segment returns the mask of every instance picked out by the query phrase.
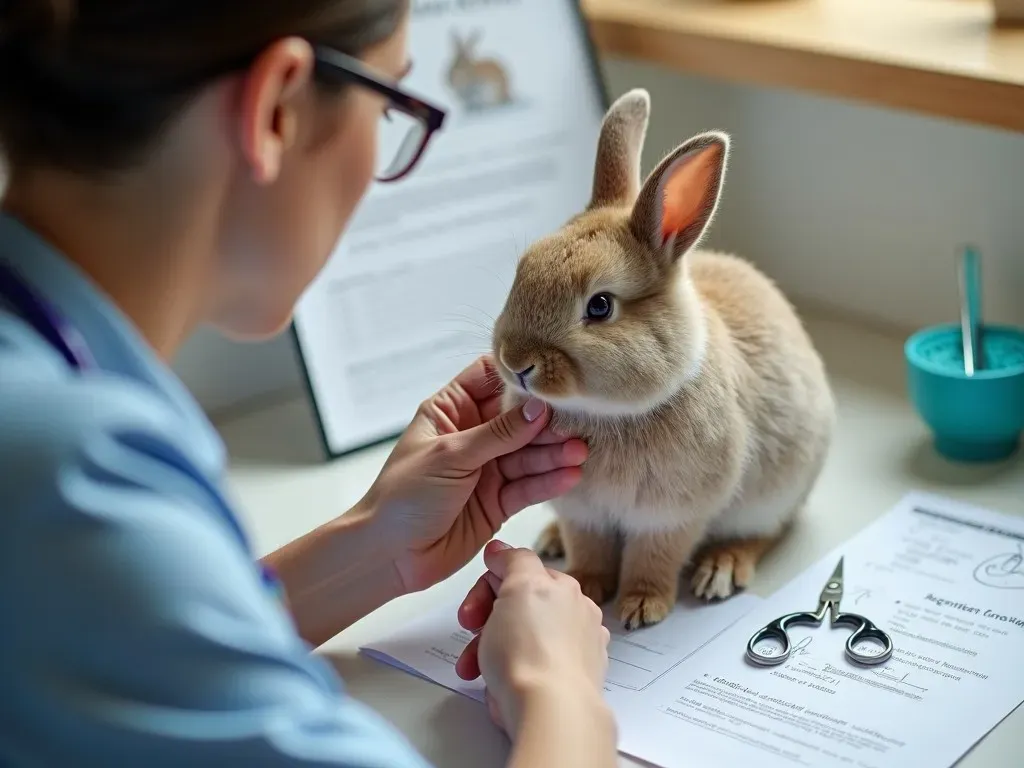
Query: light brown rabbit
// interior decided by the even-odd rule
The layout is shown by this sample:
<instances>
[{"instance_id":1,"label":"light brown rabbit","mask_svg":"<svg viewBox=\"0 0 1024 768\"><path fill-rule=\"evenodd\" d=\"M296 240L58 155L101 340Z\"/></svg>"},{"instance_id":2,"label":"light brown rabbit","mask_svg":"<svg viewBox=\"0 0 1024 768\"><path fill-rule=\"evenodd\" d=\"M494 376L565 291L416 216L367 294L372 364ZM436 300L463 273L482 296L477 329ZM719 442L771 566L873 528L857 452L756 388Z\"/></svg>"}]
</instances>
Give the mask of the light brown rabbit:
<instances>
[{"instance_id":1,"label":"light brown rabbit","mask_svg":"<svg viewBox=\"0 0 1024 768\"><path fill-rule=\"evenodd\" d=\"M566 556L566 566L588 596L600 604L617 592L619 614L628 628L658 623L673 609L682 568L695 564L691 587L699 598L725 598L749 583L761 556L779 538L810 492L825 462L834 423L834 401L822 362L791 305L773 283L749 263L731 255L694 250L717 210L730 147L729 136L715 131L694 136L665 157L641 186L640 157L651 104L646 91L634 90L619 98L605 116L598 144L592 198L587 208L555 233L534 243L520 259L509 297L494 327L493 344L509 407L532 393L553 405L553 427L588 441L591 453L578 488L554 503L557 520L536 545L543 555Z\"/></svg>"}]
</instances>

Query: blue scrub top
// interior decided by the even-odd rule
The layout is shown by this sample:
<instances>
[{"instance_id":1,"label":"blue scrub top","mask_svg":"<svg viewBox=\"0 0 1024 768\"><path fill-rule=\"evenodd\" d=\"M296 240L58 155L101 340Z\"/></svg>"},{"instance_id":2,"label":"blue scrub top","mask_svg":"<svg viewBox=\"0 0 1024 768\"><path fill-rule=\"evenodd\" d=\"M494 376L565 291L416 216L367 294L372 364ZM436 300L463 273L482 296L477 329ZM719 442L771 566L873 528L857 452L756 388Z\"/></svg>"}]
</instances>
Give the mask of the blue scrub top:
<instances>
[{"instance_id":1,"label":"blue scrub top","mask_svg":"<svg viewBox=\"0 0 1024 768\"><path fill-rule=\"evenodd\" d=\"M0 216L0 256L58 308L85 338L101 370L79 376L45 340L0 302L0 766L166 766L185 767L345 766L351 768L422 768L426 765L399 733L344 692L332 669L298 637L285 610L263 583L251 549L230 523L230 506L221 489L226 457L219 436L183 385L149 348L131 324L79 270L11 216Z\"/></svg>"}]
</instances>

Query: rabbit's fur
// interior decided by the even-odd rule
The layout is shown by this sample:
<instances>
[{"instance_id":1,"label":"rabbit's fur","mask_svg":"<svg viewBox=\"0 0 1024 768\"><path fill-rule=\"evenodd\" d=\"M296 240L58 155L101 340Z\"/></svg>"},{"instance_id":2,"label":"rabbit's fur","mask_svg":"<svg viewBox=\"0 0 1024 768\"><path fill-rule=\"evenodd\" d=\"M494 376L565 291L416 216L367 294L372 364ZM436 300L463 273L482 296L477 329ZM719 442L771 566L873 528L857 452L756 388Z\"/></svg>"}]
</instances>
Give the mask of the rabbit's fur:
<instances>
[{"instance_id":1,"label":"rabbit's fur","mask_svg":"<svg viewBox=\"0 0 1024 768\"><path fill-rule=\"evenodd\" d=\"M479 58L476 49L481 34L477 29L464 40L456 33L452 32L452 42L455 50L448 72L448 82L468 109L479 109L510 103L511 95L508 76L503 66L496 60L489 58Z\"/></svg>"},{"instance_id":2,"label":"rabbit's fur","mask_svg":"<svg viewBox=\"0 0 1024 768\"><path fill-rule=\"evenodd\" d=\"M507 301L494 327L493 345L509 408L532 393L553 405L552 427L587 440L591 451L578 487L553 503L558 519L537 544L545 555L566 555L566 568L598 604L617 593L620 616L629 628L662 621L676 601L680 571L695 564L691 587L700 598L725 598L751 581L758 558L775 542L806 499L824 464L833 429L835 404L824 366L793 308L775 285L752 265L732 255L694 250L717 210L730 147L729 136L714 131L695 136L668 154L641 185L640 157L651 105L646 91L634 90L619 98L605 116L598 145L591 203L557 232L534 243L521 258ZM609 319L586 320L589 299L602 291L613 296ZM535 366L521 381L516 374Z\"/></svg>"}]
</instances>

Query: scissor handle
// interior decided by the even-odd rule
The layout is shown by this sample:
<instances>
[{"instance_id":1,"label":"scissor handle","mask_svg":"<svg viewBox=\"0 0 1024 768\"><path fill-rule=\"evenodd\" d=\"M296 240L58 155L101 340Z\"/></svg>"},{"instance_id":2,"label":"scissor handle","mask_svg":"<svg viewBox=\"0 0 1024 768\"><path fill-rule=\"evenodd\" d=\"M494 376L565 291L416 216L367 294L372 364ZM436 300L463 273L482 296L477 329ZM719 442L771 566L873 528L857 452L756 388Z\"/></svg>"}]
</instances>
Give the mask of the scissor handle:
<instances>
[{"instance_id":1,"label":"scissor handle","mask_svg":"<svg viewBox=\"0 0 1024 768\"><path fill-rule=\"evenodd\" d=\"M851 613L838 613L832 625L853 627L854 630L847 639L845 646L845 651L848 657L856 663L864 665L875 665L887 661L893 653L893 644L889 635L864 616ZM882 650L876 654L868 654L857 651L854 647L862 640L871 640L881 644Z\"/></svg>"},{"instance_id":2,"label":"scissor handle","mask_svg":"<svg viewBox=\"0 0 1024 768\"><path fill-rule=\"evenodd\" d=\"M823 617L815 613L805 612L798 612L779 617L756 631L748 641L746 653L748 659L761 666L773 666L783 663L789 658L792 648L787 629L792 624L804 624L817 625L821 623ZM756 652L756 647L763 640L778 640L783 647L778 654L767 655Z\"/></svg>"}]
</instances>

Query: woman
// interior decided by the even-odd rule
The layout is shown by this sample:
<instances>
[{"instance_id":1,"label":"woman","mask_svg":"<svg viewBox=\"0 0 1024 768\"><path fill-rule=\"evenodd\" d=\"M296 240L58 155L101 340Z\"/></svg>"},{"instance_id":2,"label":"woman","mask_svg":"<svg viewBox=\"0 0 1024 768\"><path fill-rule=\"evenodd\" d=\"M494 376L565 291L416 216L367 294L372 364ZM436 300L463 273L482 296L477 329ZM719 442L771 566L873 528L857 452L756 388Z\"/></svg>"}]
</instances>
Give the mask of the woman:
<instances>
[{"instance_id":1,"label":"woman","mask_svg":"<svg viewBox=\"0 0 1024 768\"><path fill-rule=\"evenodd\" d=\"M481 360L421 407L372 487L355 509L255 564L220 483L225 461L215 432L164 363L201 322L240 337L266 337L287 325L294 303L325 262L373 174L378 121L397 108L436 128L438 112L406 97L397 84L406 70L407 0L89 0L23 0L0 4L0 133L10 172L0 233L0 593L5 618L0 636L0 764L21 766L174 765L412 767L424 764L398 734L343 693L332 672L307 651L397 595L425 589L469 562L511 513L572 488L587 453L584 444L551 435L543 403L500 414L487 360ZM484 553L488 570L459 609L462 625L480 633L459 661L459 674L487 682L491 714L513 739L510 764L535 767L615 764L615 728L601 693L608 637L595 607L569 578L546 570L532 553L491 542ZM419 157L420 141L390 177L401 177Z\"/></svg>"}]
</instances>

